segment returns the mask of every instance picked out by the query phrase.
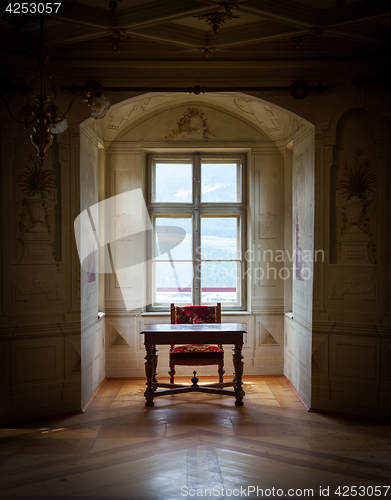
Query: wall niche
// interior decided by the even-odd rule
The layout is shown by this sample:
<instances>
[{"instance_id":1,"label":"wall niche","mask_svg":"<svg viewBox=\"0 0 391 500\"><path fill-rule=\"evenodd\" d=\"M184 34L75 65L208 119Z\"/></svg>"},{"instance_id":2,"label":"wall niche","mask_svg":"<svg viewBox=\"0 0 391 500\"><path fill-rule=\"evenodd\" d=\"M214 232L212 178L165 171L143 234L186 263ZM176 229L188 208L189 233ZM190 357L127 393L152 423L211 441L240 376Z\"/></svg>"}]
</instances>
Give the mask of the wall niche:
<instances>
[{"instance_id":1,"label":"wall niche","mask_svg":"<svg viewBox=\"0 0 391 500\"><path fill-rule=\"evenodd\" d=\"M334 152L334 159L330 174L330 263L348 266L373 265L377 264L377 229L378 169L373 124L370 114L364 109L347 111L339 120L337 128L337 140Z\"/></svg>"}]
</instances>

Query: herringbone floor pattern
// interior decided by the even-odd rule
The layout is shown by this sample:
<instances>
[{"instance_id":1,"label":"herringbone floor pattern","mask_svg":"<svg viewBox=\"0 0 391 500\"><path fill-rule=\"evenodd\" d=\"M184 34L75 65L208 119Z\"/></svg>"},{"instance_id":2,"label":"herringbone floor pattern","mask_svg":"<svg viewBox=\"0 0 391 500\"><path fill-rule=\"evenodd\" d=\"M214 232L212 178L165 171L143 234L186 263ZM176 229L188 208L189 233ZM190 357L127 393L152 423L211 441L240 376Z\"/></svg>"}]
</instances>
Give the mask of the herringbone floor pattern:
<instances>
[{"instance_id":1,"label":"herringbone floor pattern","mask_svg":"<svg viewBox=\"0 0 391 500\"><path fill-rule=\"evenodd\" d=\"M347 488L350 495L356 486L364 489L358 490L357 498L384 498L387 485L391 485L391 425L384 421L323 415L306 411L283 377L246 377L245 382L245 406L236 408L231 397L194 393L158 398L154 408L144 407L144 380L110 380L105 383L84 414L2 428L0 432L0 499L63 499L76 498L80 500L107 499L160 499L253 497L268 498L283 496L294 498L347 498L334 494L339 486ZM386 497L391 497L391 487Z\"/></svg>"}]
</instances>

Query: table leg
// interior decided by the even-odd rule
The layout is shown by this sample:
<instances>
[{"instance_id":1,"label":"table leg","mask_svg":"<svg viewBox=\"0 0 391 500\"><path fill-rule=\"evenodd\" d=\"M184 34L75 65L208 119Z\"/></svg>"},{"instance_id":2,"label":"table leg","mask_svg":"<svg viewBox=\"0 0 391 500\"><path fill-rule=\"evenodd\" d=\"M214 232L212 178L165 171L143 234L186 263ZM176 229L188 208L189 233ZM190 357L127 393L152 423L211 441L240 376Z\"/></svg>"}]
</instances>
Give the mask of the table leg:
<instances>
[{"instance_id":1,"label":"table leg","mask_svg":"<svg viewBox=\"0 0 391 500\"><path fill-rule=\"evenodd\" d=\"M235 402L235 406L243 406L243 398L245 394L242 385L243 368L242 343L239 343L234 345L233 352L233 361L235 372L235 384L234 388L236 401Z\"/></svg>"},{"instance_id":2,"label":"table leg","mask_svg":"<svg viewBox=\"0 0 391 500\"><path fill-rule=\"evenodd\" d=\"M153 383L157 383L158 382L157 378L157 374L158 356L158 350L155 344L153 351L153 361L154 365L153 370L153 376L152 381ZM153 389L156 390L156 388Z\"/></svg>"},{"instance_id":3,"label":"table leg","mask_svg":"<svg viewBox=\"0 0 391 500\"><path fill-rule=\"evenodd\" d=\"M154 375L154 370L155 362L154 364L155 349L155 345L145 345L146 352L145 361L146 359L145 366L145 370L147 381L146 383L147 387L144 393L146 399L145 406L154 406L154 401L153 403L154 395L154 391L152 387L152 383Z\"/></svg>"}]
</instances>

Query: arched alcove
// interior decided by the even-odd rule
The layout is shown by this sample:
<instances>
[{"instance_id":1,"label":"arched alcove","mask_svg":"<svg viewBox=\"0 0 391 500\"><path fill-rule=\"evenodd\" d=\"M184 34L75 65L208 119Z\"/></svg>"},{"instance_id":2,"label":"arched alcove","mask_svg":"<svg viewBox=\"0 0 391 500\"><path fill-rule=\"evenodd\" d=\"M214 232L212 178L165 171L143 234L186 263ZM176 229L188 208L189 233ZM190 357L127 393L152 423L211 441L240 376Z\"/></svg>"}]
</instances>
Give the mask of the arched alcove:
<instances>
[{"instance_id":1,"label":"arched alcove","mask_svg":"<svg viewBox=\"0 0 391 500\"><path fill-rule=\"evenodd\" d=\"M199 96L183 94L148 94L117 103L100 122L88 120L81 125L81 172L89 165L95 165L95 179L100 181L101 197L95 189L95 202L112 197L127 191L140 188L147 193L147 153L225 153L245 155L246 234L245 247L249 257L246 287L245 307L243 311L224 311L223 321L245 323L247 330L244 348L245 374L285 374L310 405L312 293L312 261L304 262L296 257L298 249L312 251L314 224L314 127L303 119L259 99L240 94L210 94ZM119 285L114 274L101 275L96 282L89 281L87 273L82 274L82 317L88 327L82 333L82 349L91 360L93 356L88 353L97 340L86 340L94 336L94 327L88 324L88 317L98 311L100 280L104 279L105 335L105 377L143 377L144 348L139 333L145 324L168 321L167 313L151 316L146 310L126 311ZM82 401L87 400L103 373L102 366L94 367L93 359L86 374L82 374ZM166 350L161 348L158 372L165 377L168 367ZM81 185L81 205L88 193L87 186ZM299 273L304 263L311 275L304 278ZM208 367L203 367L198 374L213 374ZM286 318L285 313L291 311L293 302L293 318ZM292 301L285 300L285 295L294 297Z\"/></svg>"}]
</instances>

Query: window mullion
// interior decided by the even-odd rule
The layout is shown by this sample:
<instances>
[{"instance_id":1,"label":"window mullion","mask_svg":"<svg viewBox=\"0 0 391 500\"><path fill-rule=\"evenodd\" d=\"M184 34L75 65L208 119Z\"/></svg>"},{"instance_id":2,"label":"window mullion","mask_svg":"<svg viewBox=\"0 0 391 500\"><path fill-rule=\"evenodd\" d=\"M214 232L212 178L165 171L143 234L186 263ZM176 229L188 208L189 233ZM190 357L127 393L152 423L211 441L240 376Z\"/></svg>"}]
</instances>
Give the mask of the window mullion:
<instances>
[{"instance_id":1,"label":"window mullion","mask_svg":"<svg viewBox=\"0 0 391 500\"><path fill-rule=\"evenodd\" d=\"M193 248L194 268L193 288L194 292L193 297L193 301L194 305L201 305L201 279L200 252L201 224L200 211L201 189L201 177L200 156L196 153L194 156L194 171L193 182L194 204Z\"/></svg>"}]
</instances>

